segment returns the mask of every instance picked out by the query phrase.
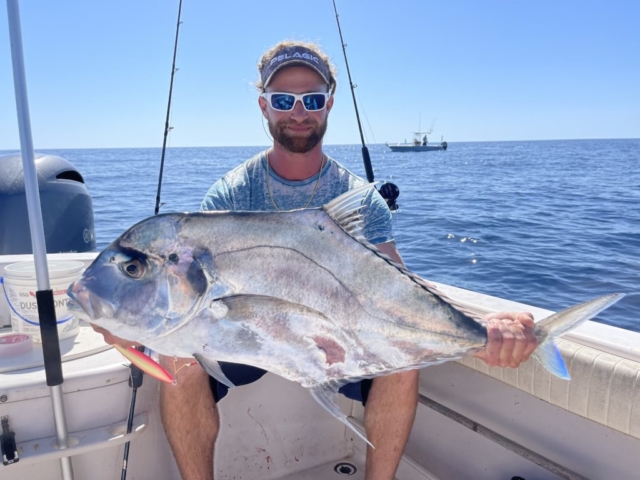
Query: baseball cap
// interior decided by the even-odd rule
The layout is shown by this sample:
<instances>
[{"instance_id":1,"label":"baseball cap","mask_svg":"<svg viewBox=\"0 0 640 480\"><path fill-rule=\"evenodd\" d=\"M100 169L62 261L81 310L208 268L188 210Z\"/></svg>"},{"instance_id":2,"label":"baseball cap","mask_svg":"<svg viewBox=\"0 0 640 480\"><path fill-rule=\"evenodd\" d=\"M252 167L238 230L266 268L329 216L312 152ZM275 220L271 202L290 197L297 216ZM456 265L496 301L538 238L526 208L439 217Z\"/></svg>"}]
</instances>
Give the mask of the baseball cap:
<instances>
[{"instance_id":1,"label":"baseball cap","mask_svg":"<svg viewBox=\"0 0 640 480\"><path fill-rule=\"evenodd\" d=\"M261 77L263 88L266 88L274 75L284 67L296 65L306 66L311 68L318 73L325 82L330 85L331 74L328 65L312 50L303 46L288 46L277 50L271 58L266 63L261 73Z\"/></svg>"}]
</instances>

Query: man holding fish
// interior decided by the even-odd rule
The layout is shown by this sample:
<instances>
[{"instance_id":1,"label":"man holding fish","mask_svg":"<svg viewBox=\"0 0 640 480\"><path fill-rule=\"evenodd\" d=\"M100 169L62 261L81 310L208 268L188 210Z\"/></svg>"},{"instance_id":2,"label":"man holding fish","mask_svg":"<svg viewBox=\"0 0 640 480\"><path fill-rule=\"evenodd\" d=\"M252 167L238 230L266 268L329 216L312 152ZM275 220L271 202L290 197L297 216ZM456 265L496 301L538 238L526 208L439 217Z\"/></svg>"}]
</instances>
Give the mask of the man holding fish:
<instances>
[{"instance_id":1,"label":"man holding fish","mask_svg":"<svg viewBox=\"0 0 640 480\"><path fill-rule=\"evenodd\" d=\"M367 183L322 152L322 141L333 104L336 85L335 68L324 53L314 44L299 42L281 42L264 54L258 66L260 74L258 104L273 137L273 146L239 166L212 186L202 204L202 210L280 211L321 207L342 194ZM161 407L163 424L182 476L186 480L213 479L213 449L220 426L216 404L226 393L227 387L218 380L225 377L235 385L247 384L260 378L265 372L255 367L219 362L222 373L213 378L190 357L177 359L166 356L160 361L169 372L188 364L192 366L180 370L177 385L163 383L161 387ZM365 404L365 427L367 439L376 447L367 449L366 480L393 480L413 423L417 404L419 370L414 368L342 385L339 392ZM538 342L531 313L503 313L487 315L486 347L474 353L489 365L515 368L530 357ZM394 243L391 228L391 214L377 191L371 189L364 197L362 236L399 269L404 266ZM318 345L327 355L327 362L341 359L344 354L332 339ZM112 335L105 329L94 325L95 329L103 333L107 342L125 346L133 343Z\"/></svg>"}]
</instances>

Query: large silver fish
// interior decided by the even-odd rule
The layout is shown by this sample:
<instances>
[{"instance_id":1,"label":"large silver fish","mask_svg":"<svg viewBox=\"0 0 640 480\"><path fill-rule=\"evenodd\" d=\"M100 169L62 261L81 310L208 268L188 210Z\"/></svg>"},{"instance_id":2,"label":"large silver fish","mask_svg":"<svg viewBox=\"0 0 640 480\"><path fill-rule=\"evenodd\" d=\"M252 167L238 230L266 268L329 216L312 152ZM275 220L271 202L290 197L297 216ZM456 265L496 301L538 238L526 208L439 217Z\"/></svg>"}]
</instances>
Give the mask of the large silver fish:
<instances>
[{"instance_id":1,"label":"large silver fish","mask_svg":"<svg viewBox=\"0 0 640 480\"><path fill-rule=\"evenodd\" d=\"M402 268L365 241L362 235L362 199L371 186L363 186L337 198L322 208L281 212L221 212L166 214L148 218L129 229L99 255L81 278L69 287L70 306L80 317L120 337L143 344L161 354L180 357L194 357L213 376L227 386L233 386L220 369L218 361L255 365L307 387L316 400L346 425L353 428L335 402L338 388L348 382L437 364L479 351L487 342L486 330L477 316L438 291L433 285ZM535 333L540 344L533 355L554 374L568 379L568 373L553 339L621 299L622 294L610 294L570 308L538 323Z\"/></svg>"}]
</instances>

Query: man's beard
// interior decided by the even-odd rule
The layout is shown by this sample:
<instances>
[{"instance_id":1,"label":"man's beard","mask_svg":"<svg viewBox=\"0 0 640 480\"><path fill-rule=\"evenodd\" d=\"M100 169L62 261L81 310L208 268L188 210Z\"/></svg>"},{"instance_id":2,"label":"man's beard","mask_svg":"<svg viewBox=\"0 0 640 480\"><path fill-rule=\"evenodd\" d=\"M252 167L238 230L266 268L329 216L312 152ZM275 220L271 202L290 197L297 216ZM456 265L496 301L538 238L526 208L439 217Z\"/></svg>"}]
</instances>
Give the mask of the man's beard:
<instances>
[{"instance_id":1,"label":"man's beard","mask_svg":"<svg viewBox=\"0 0 640 480\"><path fill-rule=\"evenodd\" d=\"M326 131L327 125L327 119L319 124L310 121L302 124L314 127L307 136L290 136L286 131L289 122L283 120L275 124L268 122L269 130L275 141L279 143L288 151L292 153L306 153L310 151L319 144L322 140Z\"/></svg>"}]
</instances>

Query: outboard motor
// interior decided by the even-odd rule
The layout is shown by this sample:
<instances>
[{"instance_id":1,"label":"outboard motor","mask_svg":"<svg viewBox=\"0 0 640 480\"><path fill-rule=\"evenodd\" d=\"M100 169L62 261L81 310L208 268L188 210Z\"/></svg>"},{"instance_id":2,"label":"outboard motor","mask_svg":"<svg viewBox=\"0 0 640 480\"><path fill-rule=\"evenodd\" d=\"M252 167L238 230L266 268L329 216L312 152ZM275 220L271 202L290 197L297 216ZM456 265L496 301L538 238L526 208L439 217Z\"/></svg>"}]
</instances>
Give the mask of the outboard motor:
<instances>
[{"instance_id":1,"label":"outboard motor","mask_svg":"<svg viewBox=\"0 0 640 480\"><path fill-rule=\"evenodd\" d=\"M92 200L85 186L83 177L69 161L57 156L45 154L35 154L35 159L41 204L47 253L74 252L92 251L96 249ZM32 253L32 248L21 154L0 155L0 255Z\"/></svg>"}]
</instances>

